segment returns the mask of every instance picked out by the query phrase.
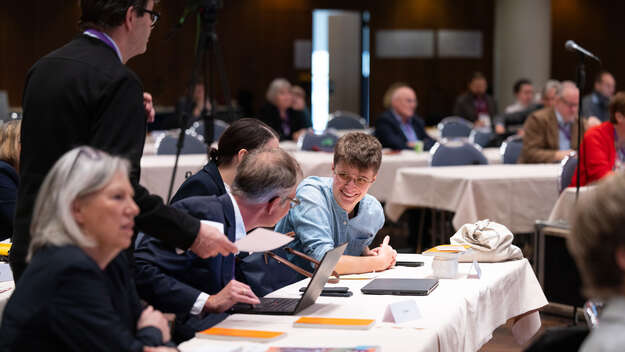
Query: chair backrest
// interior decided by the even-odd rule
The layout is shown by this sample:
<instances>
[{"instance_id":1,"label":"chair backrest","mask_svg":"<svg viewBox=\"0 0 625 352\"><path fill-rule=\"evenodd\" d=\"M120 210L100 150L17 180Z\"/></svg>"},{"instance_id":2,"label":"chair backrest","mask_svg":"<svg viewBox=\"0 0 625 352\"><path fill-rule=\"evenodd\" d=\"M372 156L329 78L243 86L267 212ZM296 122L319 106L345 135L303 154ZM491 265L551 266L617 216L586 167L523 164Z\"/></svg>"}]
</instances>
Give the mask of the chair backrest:
<instances>
[{"instance_id":1,"label":"chair backrest","mask_svg":"<svg viewBox=\"0 0 625 352\"><path fill-rule=\"evenodd\" d=\"M301 136L298 141L298 145L299 149L309 151L318 151L333 152L335 144L338 140L338 136L327 131L322 134L316 134L312 132L307 132Z\"/></svg>"},{"instance_id":2,"label":"chair backrest","mask_svg":"<svg viewBox=\"0 0 625 352\"><path fill-rule=\"evenodd\" d=\"M453 116L444 118L438 125L438 128L440 132L441 138L469 137L470 134L473 127L473 124L469 121L461 117Z\"/></svg>"},{"instance_id":3,"label":"chair backrest","mask_svg":"<svg viewBox=\"0 0 625 352\"><path fill-rule=\"evenodd\" d=\"M504 164L516 164L519 157L521 153L523 142L522 137L518 135L514 135L507 138L502 144L500 148L500 153L502 156L502 160Z\"/></svg>"},{"instance_id":4,"label":"chair backrest","mask_svg":"<svg viewBox=\"0 0 625 352\"><path fill-rule=\"evenodd\" d=\"M481 147L485 147L490 144L494 137L493 133L490 129L486 130L482 129L472 129L469 136L469 141L472 143L479 145Z\"/></svg>"},{"instance_id":5,"label":"chair backrest","mask_svg":"<svg viewBox=\"0 0 625 352\"><path fill-rule=\"evenodd\" d=\"M561 192L570 185L578 163L578 159L575 152L571 152L569 155L564 158L561 162L561 172L559 181L559 192Z\"/></svg>"},{"instance_id":6,"label":"chair backrest","mask_svg":"<svg viewBox=\"0 0 625 352\"><path fill-rule=\"evenodd\" d=\"M207 149L205 144L197 138L188 133L185 137L183 146L181 150L181 154L201 154L206 153ZM178 138L177 136L165 135L157 142L156 155L169 155L176 154Z\"/></svg>"},{"instance_id":7,"label":"chair backrest","mask_svg":"<svg viewBox=\"0 0 625 352\"><path fill-rule=\"evenodd\" d=\"M366 125L365 120L360 116L356 114L350 112L342 111L337 111L330 115L330 118L327 124L327 128L332 128L338 130L348 130L365 129Z\"/></svg>"},{"instance_id":8,"label":"chair backrest","mask_svg":"<svg viewBox=\"0 0 625 352\"><path fill-rule=\"evenodd\" d=\"M229 124L223 121L218 119L213 119L213 141L218 141L220 137L223 133L229 126ZM189 129L195 137L201 141L204 141L204 121L196 121Z\"/></svg>"},{"instance_id":9,"label":"chair backrest","mask_svg":"<svg viewBox=\"0 0 625 352\"><path fill-rule=\"evenodd\" d=\"M430 151L431 158L430 163L431 166L443 166L466 165L479 165L488 164L487 158L483 154L480 149L480 147L470 142L466 139L454 139L452 140L444 139L434 145Z\"/></svg>"}]
</instances>

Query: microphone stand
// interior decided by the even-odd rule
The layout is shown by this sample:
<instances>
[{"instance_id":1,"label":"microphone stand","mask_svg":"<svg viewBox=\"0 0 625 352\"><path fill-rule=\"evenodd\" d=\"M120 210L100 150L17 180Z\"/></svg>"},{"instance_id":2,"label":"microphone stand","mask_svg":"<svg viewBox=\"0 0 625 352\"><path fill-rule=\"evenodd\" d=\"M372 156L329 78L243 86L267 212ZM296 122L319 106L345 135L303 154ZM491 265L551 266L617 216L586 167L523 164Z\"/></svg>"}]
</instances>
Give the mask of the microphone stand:
<instances>
[{"instance_id":1,"label":"microphone stand","mask_svg":"<svg viewBox=\"0 0 625 352\"><path fill-rule=\"evenodd\" d=\"M576 153L577 151L578 164L576 170L576 197L575 195L576 204L579 197L580 183L580 174L581 176L580 166L583 161L581 159L580 149L581 147L583 126L582 109L582 103L581 94L584 88L586 78L585 77L585 69L584 56L582 53L578 53L579 59L576 71L576 81L580 94L578 101L578 122L577 144ZM584 153L584 159L587 157Z\"/></svg>"}]
</instances>

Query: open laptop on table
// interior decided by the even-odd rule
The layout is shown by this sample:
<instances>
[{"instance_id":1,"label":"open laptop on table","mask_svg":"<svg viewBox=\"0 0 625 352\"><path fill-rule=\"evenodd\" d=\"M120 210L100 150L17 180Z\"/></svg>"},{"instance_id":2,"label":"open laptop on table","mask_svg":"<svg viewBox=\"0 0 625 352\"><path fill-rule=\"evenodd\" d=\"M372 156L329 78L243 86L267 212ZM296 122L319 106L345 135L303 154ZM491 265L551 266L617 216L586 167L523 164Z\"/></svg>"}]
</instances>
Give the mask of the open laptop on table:
<instances>
[{"instance_id":1,"label":"open laptop on table","mask_svg":"<svg viewBox=\"0 0 625 352\"><path fill-rule=\"evenodd\" d=\"M346 248L347 242L325 253L320 263L317 267L308 285L301 298L269 298L263 297L259 299L261 303L253 306L248 304L237 303L227 312L232 313L257 314L292 315L297 313L313 304L321 293L328 279Z\"/></svg>"}]
</instances>

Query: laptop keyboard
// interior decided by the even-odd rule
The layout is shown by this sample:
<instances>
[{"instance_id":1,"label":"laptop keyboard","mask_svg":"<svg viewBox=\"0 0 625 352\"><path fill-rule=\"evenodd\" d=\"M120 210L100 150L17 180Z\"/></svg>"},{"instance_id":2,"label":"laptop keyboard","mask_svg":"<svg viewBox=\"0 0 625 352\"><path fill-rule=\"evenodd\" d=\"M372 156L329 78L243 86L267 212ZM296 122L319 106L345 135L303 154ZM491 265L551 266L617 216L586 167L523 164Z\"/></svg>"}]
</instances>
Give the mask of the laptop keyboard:
<instances>
[{"instance_id":1,"label":"laptop keyboard","mask_svg":"<svg viewBox=\"0 0 625 352\"><path fill-rule=\"evenodd\" d=\"M242 304L238 303L233 306L233 310L239 311L252 310L257 311L280 312L291 312L295 311L295 309L300 299L288 298L260 298L260 304L252 306L248 304Z\"/></svg>"}]
</instances>

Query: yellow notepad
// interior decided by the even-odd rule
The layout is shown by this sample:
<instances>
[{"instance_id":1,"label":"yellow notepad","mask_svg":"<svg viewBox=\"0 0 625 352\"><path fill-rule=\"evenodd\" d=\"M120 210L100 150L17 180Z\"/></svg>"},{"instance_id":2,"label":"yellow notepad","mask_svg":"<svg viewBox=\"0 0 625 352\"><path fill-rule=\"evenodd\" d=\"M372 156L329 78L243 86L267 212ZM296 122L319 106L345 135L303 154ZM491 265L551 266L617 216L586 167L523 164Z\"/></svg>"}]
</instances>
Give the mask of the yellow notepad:
<instances>
[{"instance_id":1,"label":"yellow notepad","mask_svg":"<svg viewBox=\"0 0 625 352\"><path fill-rule=\"evenodd\" d=\"M270 341L279 338L287 334L285 332L265 331L257 330L235 329L213 327L196 333L196 337L204 338L225 339L239 339L261 341Z\"/></svg>"},{"instance_id":2,"label":"yellow notepad","mask_svg":"<svg viewBox=\"0 0 625 352\"><path fill-rule=\"evenodd\" d=\"M302 317L294 322L294 327L309 327L316 328L349 329L358 329L365 330L369 329L374 325L375 321L374 319L359 319L337 318L309 317Z\"/></svg>"}]
</instances>

